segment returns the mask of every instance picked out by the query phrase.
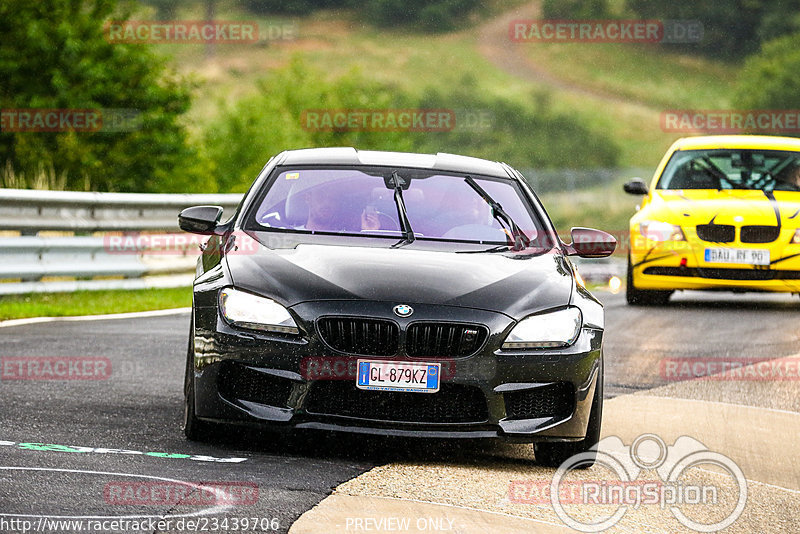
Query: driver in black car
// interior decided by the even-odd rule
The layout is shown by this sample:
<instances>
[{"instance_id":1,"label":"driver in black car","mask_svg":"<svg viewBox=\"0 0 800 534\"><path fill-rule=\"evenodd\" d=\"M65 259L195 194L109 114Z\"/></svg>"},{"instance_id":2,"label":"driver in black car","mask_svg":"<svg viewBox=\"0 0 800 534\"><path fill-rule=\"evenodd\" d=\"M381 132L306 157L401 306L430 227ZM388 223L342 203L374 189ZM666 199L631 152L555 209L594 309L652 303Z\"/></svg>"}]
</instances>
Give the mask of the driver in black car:
<instances>
[{"instance_id":1,"label":"driver in black car","mask_svg":"<svg viewBox=\"0 0 800 534\"><path fill-rule=\"evenodd\" d=\"M307 195L308 211L308 217L305 225L299 228L308 230L338 232L342 231L375 230L382 229L377 212L373 206L368 206L362 211L358 220L354 220L356 211L351 198L334 187L323 187L314 187Z\"/></svg>"}]
</instances>

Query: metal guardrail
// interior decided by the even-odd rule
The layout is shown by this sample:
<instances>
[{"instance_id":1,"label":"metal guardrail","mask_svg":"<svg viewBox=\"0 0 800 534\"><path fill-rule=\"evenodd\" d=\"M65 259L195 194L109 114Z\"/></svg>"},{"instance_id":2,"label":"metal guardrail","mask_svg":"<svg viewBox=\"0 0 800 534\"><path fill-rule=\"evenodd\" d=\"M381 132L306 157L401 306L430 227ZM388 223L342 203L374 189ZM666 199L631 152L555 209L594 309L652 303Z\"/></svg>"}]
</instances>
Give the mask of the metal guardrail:
<instances>
[{"instance_id":1,"label":"metal guardrail","mask_svg":"<svg viewBox=\"0 0 800 534\"><path fill-rule=\"evenodd\" d=\"M190 284L197 256L190 250L172 250L167 254L159 254L145 248L120 252L109 246L108 234L96 236L97 232L178 232L177 215L183 208L195 205L210 204L223 206L226 215L232 215L241 200L241 195L94 193L0 189L0 231L17 233L21 236L0 237L0 295L33 292L55 292L82 289L123 289L157 287L176 287ZM95 235L43 236L39 232L91 234ZM67 276L77 280L64 280Z\"/></svg>"},{"instance_id":2,"label":"metal guardrail","mask_svg":"<svg viewBox=\"0 0 800 534\"><path fill-rule=\"evenodd\" d=\"M66 192L8 189L0 189L0 231L21 234L17 236L0 237L0 295L40 292L58 292L101 289L132 289L189 286L192 280L197 254L192 248L179 250L173 247L166 255L145 248L123 251L109 244L111 234L144 232L167 233L179 232L177 216L182 209L190 206L207 204L223 206L226 216L232 215L242 198L239 194L154 194ZM611 261L600 265L581 265L580 269L587 279L606 280L622 269ZM63 234L95 234L44 236L39 232Z\"/></svg>"},{"instance_id":3,"label":"metal guardrail","mask_svg":"<svg viewBox=\"0 0 800 534\"><path fill-rule=\"evenodd\" d=\"M241 201L242 195L234 194L153 194L66 192L11 189L0 189L0 230L17 230L27 235L46 230L85 232L116 231L178 231L177 215L183 208L195 205L210 204L222 206L227 214L231 214Z\"/></svg>"}]
</instances>

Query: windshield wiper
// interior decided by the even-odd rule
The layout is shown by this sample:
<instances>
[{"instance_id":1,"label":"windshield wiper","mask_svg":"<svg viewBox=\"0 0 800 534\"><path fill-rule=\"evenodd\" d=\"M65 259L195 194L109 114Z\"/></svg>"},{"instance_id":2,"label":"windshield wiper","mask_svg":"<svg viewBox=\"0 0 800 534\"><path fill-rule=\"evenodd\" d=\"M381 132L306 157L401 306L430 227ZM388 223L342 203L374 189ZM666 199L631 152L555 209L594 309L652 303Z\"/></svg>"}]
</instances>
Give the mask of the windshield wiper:
<instances>
[{"instance_id":1,"label":"windshield wiper","mask_svg":"<svg viewBox=\"0 0 800 534\"><path fill-rule=\"evenodd\" d=\"M471 176L466 176L465 182L472 187L491 208L493 217L502 225L506 225L513 239L512 251L519 251L527 248L530 244L530 240L521 230L513 220L497 201L492 198Z\"/></svg>"},{"instance_id":2,"label":"windshield wiper","mask_svg":"<svg viewBox=\"0 0 800 534\"><path fill-rule=\"evenodd\" d=\"M394 199L397 209L399 222L404 236L404 240L394 246L397 246L412 243L415 239L414 233L407 215L407 212L403 197L402 190L406 182L395 170L386 184L394 187Z\"/></svg>"}]
</instances>

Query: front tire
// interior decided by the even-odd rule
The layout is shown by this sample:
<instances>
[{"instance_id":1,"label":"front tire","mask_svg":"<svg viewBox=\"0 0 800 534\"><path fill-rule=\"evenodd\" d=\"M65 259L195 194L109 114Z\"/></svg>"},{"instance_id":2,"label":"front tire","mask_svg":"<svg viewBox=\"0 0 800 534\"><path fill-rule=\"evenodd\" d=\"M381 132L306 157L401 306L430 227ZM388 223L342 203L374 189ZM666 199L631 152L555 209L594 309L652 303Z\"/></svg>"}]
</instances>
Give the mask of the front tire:
<instances>
[{"instance_id":1,"label":"front tire","mask_svg":"<svg viewBox=\"0 0 800 534\"><path fill-rule=\"evenodd\" d=\"M667 303L670 297L673 292L669 290L642 290L635 288L633 280L633 269L631 260L629 256L627 266L626 289L626 300L629 305L641 305L645 306L650 305L663 305Z\"/></svg>"},{"instance_id":2,"label":"front tire","mask_svg":"<svg viewBox=\"0 0 800 534\"><path fill-rule=\"evenodd\" d=\"M194 396L194 319L192 319L189 336L189 343L187 351L184 388L184 414L182 427L186 438L192 441L205 441L214 437L217 433L216 425L202 421L196 417Z\"/></svg>"},{"instance_id":3,"label":"front tire","mask_svg":"<svg viewBox=\"0 0 800 534\"><path fill-rule=\"evenodd\" d=\"M601 359L601 362L585 437L581 440L576 442L558 443L543 442L534 444L534 453L536 462L547 467L557 467L576 454L585 454L585 459L576 468L585 469L594 465L596 457L596 450L592 449L600 440L603 401L604 367Z\"/></svg>"}]
</instances>

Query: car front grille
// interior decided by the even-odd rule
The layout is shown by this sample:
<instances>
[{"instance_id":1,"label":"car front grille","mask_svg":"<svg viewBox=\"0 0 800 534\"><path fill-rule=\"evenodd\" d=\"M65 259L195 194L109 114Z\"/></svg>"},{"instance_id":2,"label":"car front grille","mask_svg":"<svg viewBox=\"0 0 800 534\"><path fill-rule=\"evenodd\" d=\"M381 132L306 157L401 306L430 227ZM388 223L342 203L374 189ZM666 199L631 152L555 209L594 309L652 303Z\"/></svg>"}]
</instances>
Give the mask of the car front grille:
<instances>
[{"instance_id":1,"label":"car front grille","mask_svg":"<svg viewBox=\"0 0 800 534\"><path fill-rule=\"evenodd\" d=\"M439 424L479 423L488 421L488 410L485 397L479 388L458 384L442 383L438 392L431 393L377 391L367 391L358 389L352 381L319 381L313 385L306 400L305 407L308 414L344 417L376 421Z\"/></svg>"},{"instance_id":2,"label":"car front grille","mask_svg":"<svg viewBox=\"0 0 800 534\"><path fill-rule=\"evenodd\" d=\"M234 362L223 362L217 378L218 391L222 397L230 401L242 400L280 407L288 407L287 403L292 389L292 381L265 373L253 368Z\"/></svg>"},{"instance_id":3,"label":"car front grille","mask_svg":"<svg viewBox=\"0 0 800 534\"><path fill-rule=\"evenodd\" d=\"M504 398L506 410L506 417L512 419L522 419L545 418L553 417L558 418L568 417L574 411L575 403L575 393L574 386L567 382L558 382L549 385L528 390L505 393Z\"/></svg>"},{"instance_id":4,"label":"car front grille","mask_svg":"<svg viewBox=\"0 0 800 534\"><path fill-rule=\"evenodd\" d=\"M351 354L381 356L388 356L396 353L399 345L399 329L396 323L388 320L355 318L351 317L326 317L318 321L318 331L323 341L333 349Z\"/></svg>"},{"instance_id":5,"label":"car front grille","mask_svg":"<svg viewBox=\"0 0 800 534\"><path fill-rule=\"evenodd\" d=\"M780 231L779 227L773 226L750 225L741 227L740 234L740 241L743 243L771 243L778 239Z\"/></svg>"},{"instance_id":6,"label":"car front grille","mask_svg":"<svg viewBox=\"0 0 800 534\"><path fill-rule=\"evenodd\" d=\"M785 280L795 280L800 279L800 271L785 270L763 269L723 268L697 268L675 267L648 267L643 272L644 274L670 276L695 277L702 278L728 280L759 281L780 279Z\"/></svg>"},{"instance_id":7,"label":"car front grille","mask_svg":"<svg viewBox=\"0 0 800 534\"><path fill-rule=\"evenodd\" d=\"M486 327L476 325L437 323L415 323L409 326L406 336L406 350L410 357L460 357L469 356L478 351L485 341L488 335Z\"/></svg>"},{"instance_id":8,"label":"car front grille","mask_svg":"<svg viewBox=\"0 0 800 534\"><path fill-rule=\"evenodd\" d=\"M696 229L698 237L702 240L710 242L733 242L735 239L735 227L731 225L709 224L704 224L702 225L697 225Z\"/></svg>"}]
</instances>

